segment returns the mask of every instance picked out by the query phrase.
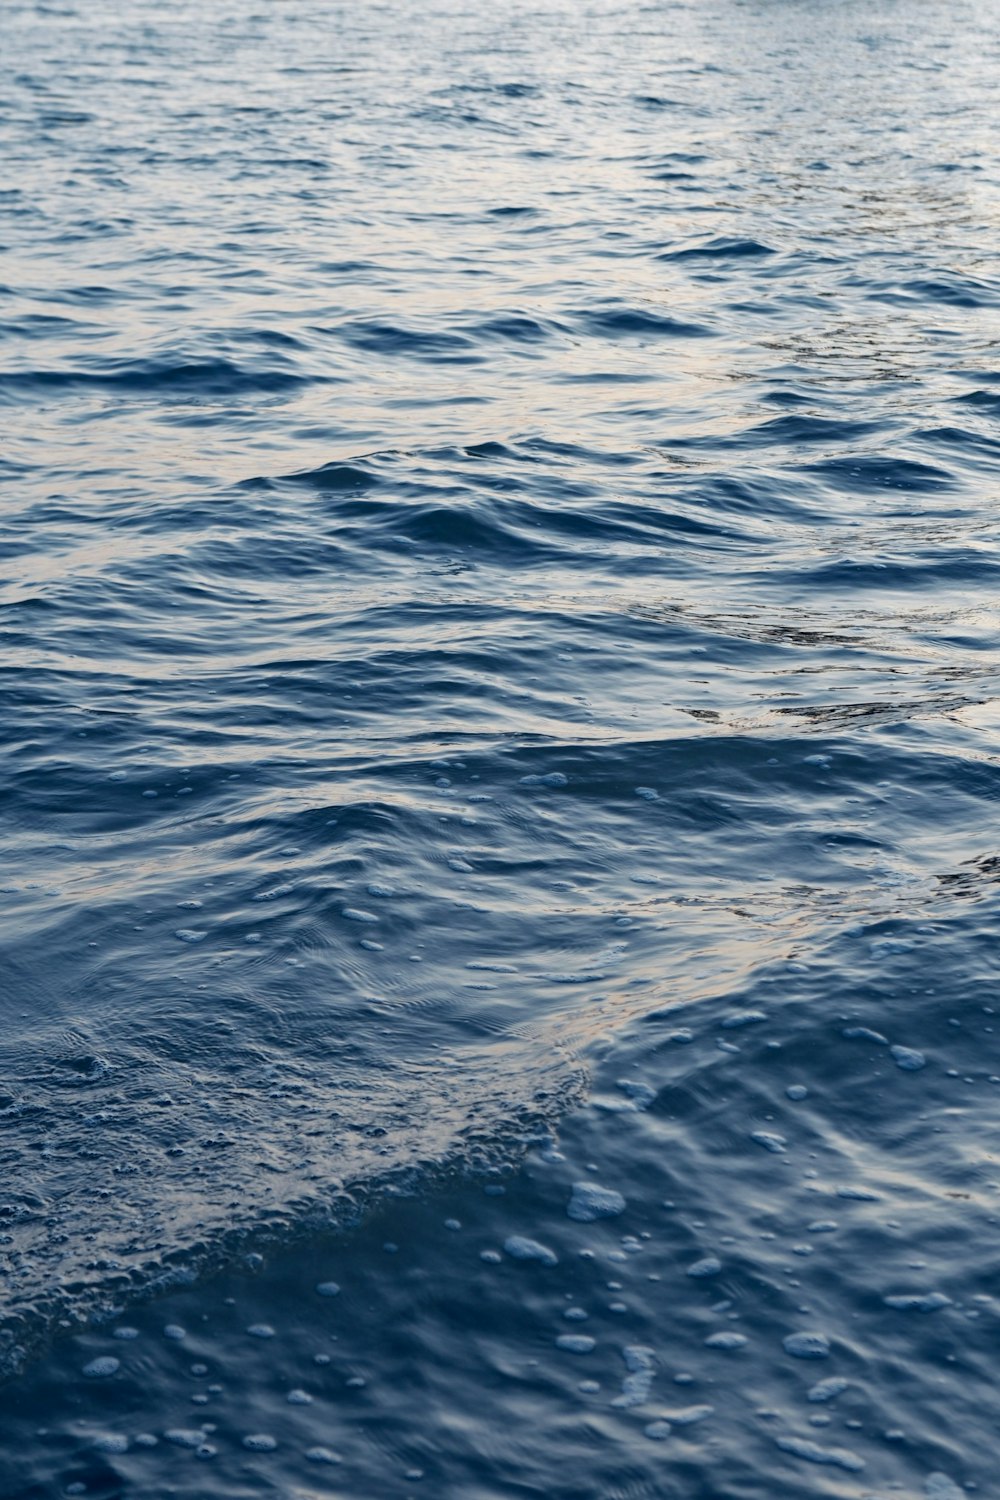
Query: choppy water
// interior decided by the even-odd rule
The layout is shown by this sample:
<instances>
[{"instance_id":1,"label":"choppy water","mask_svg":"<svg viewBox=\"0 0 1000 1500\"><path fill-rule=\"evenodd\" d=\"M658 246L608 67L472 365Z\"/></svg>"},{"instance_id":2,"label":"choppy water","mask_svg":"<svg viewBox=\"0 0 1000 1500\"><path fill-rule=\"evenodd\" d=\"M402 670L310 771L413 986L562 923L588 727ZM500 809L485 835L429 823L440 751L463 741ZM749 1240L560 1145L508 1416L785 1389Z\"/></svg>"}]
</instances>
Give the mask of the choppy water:
<instances>
[{"instance_id":1,"label":"choppy water","mask_svg":"<svg viewBox=\"0 0 1000 1500\"><path fill-rule=\"evenodd\" d=\"M998 961L1000 310L996 3L776 0L633 3L40 4L0 8L3 798L0 1356L4 1367L3 1496L556 1497L919 1497L995 1492L1000 1089ZM580 1180L620 1192L624 1211L595 1221L566 1215Z\"/></svg>"}]
</instances>

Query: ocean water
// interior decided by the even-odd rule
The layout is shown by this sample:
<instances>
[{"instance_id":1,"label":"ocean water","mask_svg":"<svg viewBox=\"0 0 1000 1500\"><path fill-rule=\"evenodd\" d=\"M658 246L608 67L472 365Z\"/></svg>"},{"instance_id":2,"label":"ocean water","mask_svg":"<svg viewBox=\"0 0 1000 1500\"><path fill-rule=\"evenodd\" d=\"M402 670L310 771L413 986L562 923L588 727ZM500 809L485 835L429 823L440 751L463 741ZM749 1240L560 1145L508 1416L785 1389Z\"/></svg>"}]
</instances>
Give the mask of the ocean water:
<instances>
[{"instance_id":1,"label":"ocean water","mask_svg":"<svg viewBox=\"0 0 1000 1500\"><path fill-rule=\"evenodd\" d=\"M0 1133L0 1497L528 1500L944 1500L1000 1493L996 1432L1000 1274L1000 610L1000 173L995 146L1000 14L996 0L517 0L2 2L0 10L0 398L3 814Z\"/></svg>"}]
</instances>

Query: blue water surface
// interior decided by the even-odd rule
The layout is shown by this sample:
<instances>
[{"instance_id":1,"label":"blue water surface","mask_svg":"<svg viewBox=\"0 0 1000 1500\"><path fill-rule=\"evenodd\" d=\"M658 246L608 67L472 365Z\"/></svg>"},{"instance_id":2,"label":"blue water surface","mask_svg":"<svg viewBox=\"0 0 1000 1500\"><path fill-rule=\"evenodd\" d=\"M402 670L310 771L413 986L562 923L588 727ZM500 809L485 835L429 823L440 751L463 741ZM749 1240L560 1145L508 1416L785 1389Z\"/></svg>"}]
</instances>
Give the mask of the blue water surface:
<instances>
[{"instance_id":1,"label":"blue water surface","mask_svg":"<svg viewBox=\"0 0 1000 1500\"><path fill-rule=\"evenodd\" d=\"M1000 667L1000 312L997 0L371 0L1 1L0 17L0 403L3 821L0 1124L0 1494L7 1500L62 1496L634 1500L944 1500L995 1493L1000 1109Z\"/></svg>"}]
</instances>

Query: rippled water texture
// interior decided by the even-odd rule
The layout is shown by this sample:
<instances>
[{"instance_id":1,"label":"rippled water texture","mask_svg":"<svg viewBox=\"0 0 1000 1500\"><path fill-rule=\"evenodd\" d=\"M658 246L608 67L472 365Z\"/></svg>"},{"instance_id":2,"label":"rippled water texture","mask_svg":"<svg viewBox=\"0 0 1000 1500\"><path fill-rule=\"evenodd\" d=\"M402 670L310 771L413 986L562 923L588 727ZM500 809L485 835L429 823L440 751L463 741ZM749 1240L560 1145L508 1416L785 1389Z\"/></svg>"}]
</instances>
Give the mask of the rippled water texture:
<instances>
[{"instance_id":1,"label":"rippled water texture","mask_svg":"<svg viewBox=\"0 0 1000 1500\"><path fill-rule=\"evenodd\" d=\"M998 966L1000 299L996 110L1000 17L995 0L685 0L681 3L166 3L5 4L0 9L3 800L0 1364L6 1374L5 1494L368 1496L547 1497L718 1500L957 1495L996 1481ZM567 1218L579 1181L622 1194L621 1214Z\"/></svg>"}]
</instances>

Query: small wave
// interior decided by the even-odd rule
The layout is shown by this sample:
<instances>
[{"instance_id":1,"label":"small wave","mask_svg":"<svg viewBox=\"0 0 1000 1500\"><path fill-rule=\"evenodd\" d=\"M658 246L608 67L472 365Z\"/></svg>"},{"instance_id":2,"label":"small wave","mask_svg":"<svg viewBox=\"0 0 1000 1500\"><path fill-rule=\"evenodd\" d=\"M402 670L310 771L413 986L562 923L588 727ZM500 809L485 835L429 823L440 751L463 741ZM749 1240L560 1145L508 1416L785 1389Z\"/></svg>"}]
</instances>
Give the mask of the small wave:
<instances>
[{"instance_id":1,"label":"small wave","mask_svg":"<svg viewBox=\"0 0 1000 1500\"><path fill-rule=\"evenodd\" d=\"M604 338L631 337L651 339L664 338L700 338L712 336L713 330L707 325L678 318L646 308L619 306L610 306L605 308L589 310L578 315L575 322L582 331Z\"/></svg>"},{"instance_id":2,"label":"small wave","mask_svg":"<svg viewBox=\"0 0 1000 1500\"><path fill-rule=\"evenodd\" d=\"M286 369L247 368L223 358L187 362L155 361L135 361L88 369L32 369L24 371L0 371L0 396L12 403L37 395L89 388L110 390L125 396L181 398L221 397L279 393L296 389L306 383L307 377Z\"/></svg>"},{"instance_id":3,"label":"small wave","mask_svg":"<svg viewBox=\"0 0 1000 1500\"><path fill-rule=\"evenodd\" d=\"M935 492L956 487L956 478L947 470L914 460L883 454L870 454L827 459L805 466L805 470L819 476L839 489L864 493L892 490L919 493Z\"/></svg>"},{"instance_id":4,"label":"small wave","mask_svg":"<svg viewBox=\"0 0 1000 1500\"><path fill-rule=\"evenodd\" d=\"M714 261L740 261L755 260L771 256L776 253L772 246L750 238L718 236L705 241L689 244L662 252L657 258L661 260L681 262Z\"/></svg>"}]
</instances>

